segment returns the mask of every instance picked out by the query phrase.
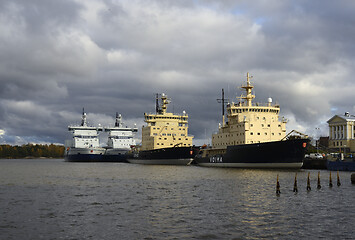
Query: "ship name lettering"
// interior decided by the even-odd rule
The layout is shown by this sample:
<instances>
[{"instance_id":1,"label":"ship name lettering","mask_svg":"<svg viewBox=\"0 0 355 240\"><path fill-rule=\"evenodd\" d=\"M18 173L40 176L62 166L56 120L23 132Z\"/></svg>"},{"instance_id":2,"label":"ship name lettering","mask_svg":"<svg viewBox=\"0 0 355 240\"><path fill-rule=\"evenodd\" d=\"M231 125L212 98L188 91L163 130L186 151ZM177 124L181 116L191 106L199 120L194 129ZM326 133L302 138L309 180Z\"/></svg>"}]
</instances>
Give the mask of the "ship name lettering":
<instances>
[{"instance_id":1,"label":"ship name lettering","mask_svg":"<svg viewBox=\"0 0 355 240\"><path fill-rule=\"evenodd\" d=\"M211 163L222 163L223 161L223 157L221 156L211 156L213 157L209 157L211 158L209 159Z\"/></svg>"}]
</instances>

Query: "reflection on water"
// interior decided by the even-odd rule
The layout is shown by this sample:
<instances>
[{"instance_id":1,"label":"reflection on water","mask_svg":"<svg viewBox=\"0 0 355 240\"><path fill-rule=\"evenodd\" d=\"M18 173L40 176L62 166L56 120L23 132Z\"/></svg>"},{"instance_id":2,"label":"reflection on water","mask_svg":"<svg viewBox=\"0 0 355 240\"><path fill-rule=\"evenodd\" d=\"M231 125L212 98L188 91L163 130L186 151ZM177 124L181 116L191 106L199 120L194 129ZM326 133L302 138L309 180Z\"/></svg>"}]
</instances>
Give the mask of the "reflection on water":
<instances>
[{"instance_id":1,"label":"reflection on water","mask_svg":"<svg viewBox=\"0 0 355 240\"><path fill-rule=\"evenodd\" d=\"M0 160L0 225L1 239L111 239L115 238L126 239L247 239L270 238L295 239L302 238L328 238L351 239L354 235L353 224L355 217L354 199L355 185L350 184L350 172L340 172L342 186L336 187L336 173L333 174L333 188L328 188L329 171L321 171L321 190L316 190L318 171L304 171L229 169L206 168L195 166L150 166L119 163L71 163L58 160L36 159L32 160ZM280 175L281 194L278 198L276 194L276 174ZM299 193L292 193L294 177L297 171ZM307 176L310 172L312 191L306 192Z\"/></svg>"}]
</instances>

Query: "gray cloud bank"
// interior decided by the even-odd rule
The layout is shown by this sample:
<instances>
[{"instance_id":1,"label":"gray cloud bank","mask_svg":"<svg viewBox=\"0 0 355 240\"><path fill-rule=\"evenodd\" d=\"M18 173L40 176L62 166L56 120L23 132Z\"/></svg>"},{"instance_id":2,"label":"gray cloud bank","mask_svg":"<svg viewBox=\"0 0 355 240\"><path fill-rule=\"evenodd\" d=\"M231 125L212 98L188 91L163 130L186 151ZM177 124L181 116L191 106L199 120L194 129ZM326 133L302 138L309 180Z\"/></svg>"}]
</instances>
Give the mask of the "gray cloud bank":
<instances>
[{"instance_id":1,"label":"gray cloud bank","mask_svg":"<svg viewBox=\"0 0 355 240\"><path fill-rule=\"evenodd\" d=\"M264 102L270 96L281 105L281 115L289 119L288 130L297 129L312 135L320 134L327 135L326 121L336 114L341 114L346 111L355 114L354 50L355 28L355 3L351 1L275 1L170 1L60 0L14 0L10 1L0 0L0 143L20 144L29 142L46 143L63 143L67 133L67 124L79 123L82 106L88 113L88 121L93 124L112 125L116 111L121 113L127 125L143 125L143 112L154 112L154 94L164 92L174 100L168 109L178 113L186 110L190 118L190 133L195 136L196 144L206 143L221 121L221 107L215 100L220 97L221 88L225 89L229 99L233 101L240 92L238 88L245 80L246 72L251 72L257 101ZM315 128L321 128L321 132L315 132Z\"/></svg>"}]
</instances>

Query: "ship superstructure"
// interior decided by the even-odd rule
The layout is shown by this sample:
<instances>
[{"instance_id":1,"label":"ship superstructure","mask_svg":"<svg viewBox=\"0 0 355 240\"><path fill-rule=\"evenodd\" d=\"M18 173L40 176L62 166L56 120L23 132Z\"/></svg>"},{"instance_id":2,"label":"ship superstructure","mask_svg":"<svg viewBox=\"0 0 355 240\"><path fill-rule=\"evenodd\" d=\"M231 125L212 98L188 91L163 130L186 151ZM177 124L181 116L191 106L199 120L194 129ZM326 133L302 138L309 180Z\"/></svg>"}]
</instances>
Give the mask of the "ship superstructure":
<instances>
[{"instance_id":1,"label":"ship superstructure","mask_svg":"<svg viewBox=\"0 0 355 240\"><path fill-rule=\"evenodd\" d=\"M159 104L159 94L156 95L156 114L148 113L144 113L144 121L148 124L142 127L142 145L139 152L139 155L134 159L129 160L129 162L149 164L187 164L192 161L197 152L196 148L192 144L193 136L188 134L188 115L185 111L180 115L168 112L167 111L167 107L171 100L163 92L160 96L161 104Z\"/></svg>"},{"instance_id":2,"label":"ship superstructure","mask_svg":"<svg viewBox=\"0 0 355 240\"><path fill-rule=\"evenodd\" d=\"M247 72L247 84L241 87L241 88L246 90L246 95L241 95L237 103L232 102L227 104L227 122L222 121L222 124L219 128L218 133L212 135L212 148L226 148L231 145L261 143L265 142L278 141L284 138L286 134L286 126L287 120L283 118L279 119L280 106L277 104L272 104L272 100L270 97L267 104L252 103L252 100L256 97L252 93L253 86L250 81L251 77Z\"/></svg>"},{"instance_id":3,"label":"ship superstructure","mask_svg":"<svg viewBox=\"0 0 355 240\"><path fill-rule=\"evenodd\" d=\"M228 167L267 168L301 168L304 156L309 140L307 137L295 137L289 138L286 134L286 126L287 120L283 118L279 119L280 106L276 104L272 104L272 100L270 97L267 104L253 103L252 101L255 97L251 90L255 87L250 82L251 76L247 72L247 83L240 88L244 89L246 94L239 97L237 103L232 102L227 104L227 122L224 122L224 116L217 133L212 135L212 147L201 151L196 157L196 163L203 166ZM224 96L221 102L224 110Z\"/></svg>"},{"instance_id":4,"label":"ship superstructure","mask_svg":"<svg viewBox=\"0 0 355 240\"><path fill-rule=\"evenodd\" d=\"M178 115L171 113L167 112L167 106L170 102L167 96L163 93L161 96L161 108L157 103L156 114L144 113L144 119L147 125L142 127L142 146L141 150L149 150L165 148L180 146L181 147L187 147L192 146L192 142L193 136L188 136L188 116L184 110L183 115ZM157 98L158 101L158 95Z\"/></svg>"},{"instance_id":5,"label":"ship superstructure","mask_svg":"<svg viewBox=\"0 0 355 240\"><path fill-rule=\"evenodd\" d=\"M68 126L68 131L71 133L72 137L71 139L65 141L65 156L64 156L67 161L100 161L103 159L103 155L106 149L100 147L99 142L98 135L103 129L100 127L88 126L86 116L87 116L83 108L81 126Z\"/></svg>"},{"instance_id":6,"label":"ship superstructure","mask_svg":"<svg viewBox=\"0 0 355 240\"><path fill-rule=\"evenodd\" d=\"M123 125L122 118L121 114L116 113L116 119L114 127L106 127L104 132L108 132L108 137L107 146L104 158L105 161L126 161L129 155L129 151L130 151L132 147L136 145L136 143L134 139L134 135L138 130L136 126L132 128L124 127Z\"/></svg>"}]
</instances>

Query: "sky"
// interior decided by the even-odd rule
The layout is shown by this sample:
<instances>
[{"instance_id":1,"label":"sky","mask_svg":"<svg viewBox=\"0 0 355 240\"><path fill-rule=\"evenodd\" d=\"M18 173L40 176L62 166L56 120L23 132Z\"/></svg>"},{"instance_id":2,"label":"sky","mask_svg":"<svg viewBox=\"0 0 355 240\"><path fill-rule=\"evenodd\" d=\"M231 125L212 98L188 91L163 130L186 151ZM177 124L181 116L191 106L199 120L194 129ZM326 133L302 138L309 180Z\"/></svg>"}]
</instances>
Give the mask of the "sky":
<instances>
[{"instance_id":1,"label":"sky","mask_svg":"<svg viewBox=\"0 0 355 240\"><path fill-rule=\"evenodd\" d=\"M222 87L231 103L242 93L240 87L246 80L246 73L251 72L256 98L253 102L266 102L270 96L281 108L280 117L288 118L287 132L295 129L313 137L328 136L328 120L336 114L349 113L355 115L355 43L355 1L351 0L256 0L252 1L244 0L173 0L17 0L0 0L0 144L53 143L62 145L68 136L67 125L80 124L82 108L85 108L89 125L113 126L116 112L121 113L126 126L137 124L139 131L136 137L139 143L144 113L155 112L155 93L166 93L172 100L167 110L178 114L185 110L189 116L189 133L194 136L194 144L199 145L210 142L211 134L218 130L218 124L221 120L221 106L216 99L220 98Z\"/></svg>"}]
</instances>

